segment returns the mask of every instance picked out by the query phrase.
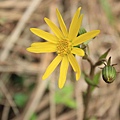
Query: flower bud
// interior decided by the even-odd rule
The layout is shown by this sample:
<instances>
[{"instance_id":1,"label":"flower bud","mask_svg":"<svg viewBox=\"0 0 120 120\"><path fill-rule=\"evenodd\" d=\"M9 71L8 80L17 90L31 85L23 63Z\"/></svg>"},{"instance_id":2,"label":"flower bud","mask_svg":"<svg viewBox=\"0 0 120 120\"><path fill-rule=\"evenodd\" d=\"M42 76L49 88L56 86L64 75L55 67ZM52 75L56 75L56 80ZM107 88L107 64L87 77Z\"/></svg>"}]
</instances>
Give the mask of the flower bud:
<instances>
[{"instance_id":1,"label":"flower bud","mask_svg":"<svg viewBox=\"0 0 120 120\"><path fill-rule=\"evenodd\" d=\"M111 65L108 66L107 64L102 70L102 74L103 80L107 83L112 83L116 78L116 72L115 68Z\"/></svg>"},{"instance_id":2,"label":"flower bud","mask_svg":"<svg viewBox=\"0 0 120 120\"><path fill-rule=\"evenodd\" d=\"M78 36L82 35L83 34L88 32L84 29L86 28L81 27L79 31L78 32Z\"/></svg>"}]
</instances>

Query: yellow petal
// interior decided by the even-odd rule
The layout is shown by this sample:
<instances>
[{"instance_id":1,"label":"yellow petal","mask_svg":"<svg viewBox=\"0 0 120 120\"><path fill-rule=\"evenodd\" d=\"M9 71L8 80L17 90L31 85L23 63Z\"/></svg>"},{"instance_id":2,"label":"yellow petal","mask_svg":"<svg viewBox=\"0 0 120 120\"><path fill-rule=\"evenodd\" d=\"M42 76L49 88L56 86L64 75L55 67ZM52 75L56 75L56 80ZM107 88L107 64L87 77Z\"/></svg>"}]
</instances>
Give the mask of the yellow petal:
<instances>
[{"instance_id":1,"label":"yellow petal","mask_svg":"<svg viewBox=\"0 0 120 120\"><path fill-rule=\"evenodd\" d=\"M90 39L95 37L96 36L100 33L100 30L95 30L88 32L79 36L80 37L76 37L73 41L73 46L75 46L85 42L88 40L90 40Z\"/></svg>"},{"instance_id":2,"label":"yellow petal","mask_svg":"<svg viewBox=\"0 0 120 120\"><path fill-rule=\"evenodd\" d=\"M76 47L73 47L72 52L71 50L72 53L80 56L84 56L85 52L84 54L84 50L81 49Z\"/></svg>"},{"instance_id":3,"label":"yellow petal","mask_svg":"<svg viewBox=\"0 0 120 120\"><path fill-rule=\"evenodd\" d=\"M72 39L73 37L72 35L73 33L72 34L73 30L76 30L74 29L76 25L78 23L78 19L80 14L81 6L80 9L79 7L74 15L70 25L69 32L69 38Z\"/></svg>"},{"instance_id":4,"label":"yellow petal","mask_svg":"<svg viewBox=\"0 0 120 120\"><path fill-rule=\"evenodd\" d=\"M73 69L76 73L76 80L79 80L80 76L81 73L80 68L77 61L73 55L71 54L69 54L68 57L68 59Z\"/></svg>"},{"instance_id":5,"label":"yellow petal","mask_svg":"<svg viewBox=\"0 0 120 120\"><path fill-rule=\"evenodd\" d=\"M27 48L27 51L35 53L39 53L52 52L56 52L57 48L56 50L56 45L52 43L48 42L37 42L35 43L34 43L30 46L32 47Z\"/></svg>"},{"instance_id":6,"label":"yellow petal","mask_svg":"<svg viewBox=\"0 0 120 120\"><path fill-rule=\"evenodd\" d=\"M78 20L77 19L75 24L74 22L74 25L71 29L69 33L69 39L72 40L76 37L81 26L82 21L83 17L83 15L81 15Z\"/></svg>"},{"instance_id":7,"label":"yellow petal","mask_svg":"<svg viewBox=\"0 0 120 120\"><path fill-rule=\"evenodd\" d=\"M59 87L60 89L63 88L64 85L66 81L66 78L67 74L69 63L68 59L65 55L62 60L61 66L60 69L59 84Z\"/></svg>"},{"instance_id":8,"label":"yellow petal","mask_svg":"<svg viewBox=\"0 0 120 120\"><path fill-rule=\"evenodd\" d=\"M66 26L62 17L58 9L56 9L57 16L60 27L65 37L66 36L67 36L68 33L67 30Z\"/></svg>"},{"instance_id":9,"label":"yellow petal","mask_svg":"<svg viewBox=\"0 0 120 120\"><path fill-rule=\"evenodd\" d=\"M45 21L54 33L57 37L61 39L62 37L63 39L63 35L59 28L50 20L47 18L44 19Z\"/></svg>"},{"instance_id":10,"label":"yellow petal","mask_svg":"<svg viewBox=\"0 0 120 120\"><path fill-rule=\"evenodd\" d=\"M31 32L32 32L36 35L48 41L53 43L57 43L58 39L57 37L51 34L40 29L34 28L30 28Z\"/></svg>"},{"instance_id":11,"label":"yellow petal","mask_svg":"<svg viewBox=\"0 0 120 120\"><path fill-rule=\"evenodd\" d=\"M57 56L50 64L46 70L43 76L42 77L43 80L47 78L55 69L58 65L62 59L62 57L61 56Z\"/></svg>"}]
</instances>

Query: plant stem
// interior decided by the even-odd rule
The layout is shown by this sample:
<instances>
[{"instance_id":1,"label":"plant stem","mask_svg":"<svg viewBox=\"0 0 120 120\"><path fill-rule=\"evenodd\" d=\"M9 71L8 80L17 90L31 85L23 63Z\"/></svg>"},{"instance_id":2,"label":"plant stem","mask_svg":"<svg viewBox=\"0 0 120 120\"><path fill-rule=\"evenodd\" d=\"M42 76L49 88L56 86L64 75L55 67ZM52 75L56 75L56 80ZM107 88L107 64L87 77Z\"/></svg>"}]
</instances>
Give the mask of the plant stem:
<instances>
[{"instance_id":1,"label":"plant stem","mask_svg":"<svg viewBox=\"0 0 120 120\"><path fill-rule=\"evenodd\" d=\"M83 120L86 120L87 118L87 112L89 107L89 103L91 96L91 86L92 85L88 84L87 92L85 96L84 104L84 108L85 107ZM92 81L93 80L95 68L97 66L93 65L93 64L90 58L86 57L88 58L86 59L90 64L91 69L90 72L89 77Z\"/></svg>"}]
</instances>

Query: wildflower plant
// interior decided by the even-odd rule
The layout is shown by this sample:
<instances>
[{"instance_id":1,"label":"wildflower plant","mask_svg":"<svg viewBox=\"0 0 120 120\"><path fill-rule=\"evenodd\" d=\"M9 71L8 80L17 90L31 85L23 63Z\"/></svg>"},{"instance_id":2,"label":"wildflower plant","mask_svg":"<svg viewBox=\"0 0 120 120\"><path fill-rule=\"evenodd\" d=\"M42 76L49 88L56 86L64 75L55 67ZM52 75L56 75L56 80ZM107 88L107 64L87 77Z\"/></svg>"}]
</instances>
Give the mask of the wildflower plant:
<instances>
[{"instance_id":1,"label":"wildflower plant","mask_svg":"<svg viewBox=\"0 0 120 120\"><path fill-rule=\"evenodd\" d=\"M32 43L30 47L26 50L30 52L37 53L56 52L57 55L56 56L52 62L50 64L42 77L43 80L49 77L49 76L61 62L60 71L59 80L58 84L59 88L63 88L64 85L66 81L66 78L69 64L71 65L73 69L76 74L76 80L78 80L80 79L81 71L78 63L76 59L75 60L75 55L77 55L83 57L85 54L84 50L79 47L75 47L93 38L99 34L100 32L100 30L94 30L90 31L78 36L79 29L80 29L83 17L83 14L80 14L81 7L79 8L78 8L73 17L70 26L68 30L61 15L58 9L56 9L57 18L59 23L60 28L55 25L50 19L46 18L44 18L45 21L50 28L54 34L52 34L37 28L30 28L31 32L47 41L45 42L38 42Z\"/></svg>"},{"instance_id":2,"label":"wildflower plant","mask_svg":"<svg viewBox=\"0 0 120 120\"><path fill-rule=\"evenodd\" d=\"M56 9L57 18L59 23L59 27L56 26L52 21L47 18L44 19L47 24L50 28L52 30L53 34L47 32L37 28L30 28L31 32L47 41L43 42L38 42L32 43L30 47L26 49L28 50L27 51L35 53L39 53L54 52L56 53L56 56L47 68L43 76L42 77L43 80L49 77L50 74L54 71L57 66L61 63L60 70L60 74L58 84L59 88L63 88L64 85L66 81L66 78L69 65L70 64L76 74L76 80L79 80L81 75L81 71L78 63L75 57L77 55L83 57L83 59L88 61L90 65L90 71L88 75L84 70L82 71L85 80L88 85L87 90L85 93L84 98L84 108L85 108L84 112L84 116L83 120L84 120L88 119L87 112L89 103L91 96L91 94L95 87L99 87L98 85L100 77L101 72L102 74L103 80L108 83L109 83L113 82L116 78L116 72L115 68L111 64L111 56L107 61L106 58L107 56L110 50L111 49L109 49L99 57L97 61L94 64L87 51L87 47L90 39L94 39L100 32L100 30L93 30L89 32L88 32L83 28L81 27L83 16L83 14L80 14L81 8L82 7L78 8L73 17L70 26L68 30L61 15L58 9ZM96 73L95 71L96 67L97 67L101 65L105 65L103 69L102 67L102 72L100 71ZM66 104L65 100L61 102ZM61 95L57 95L57 97L61 97ZM56 98L56 100L60 100L58 99Z\"/></svg>"}]
</instances>

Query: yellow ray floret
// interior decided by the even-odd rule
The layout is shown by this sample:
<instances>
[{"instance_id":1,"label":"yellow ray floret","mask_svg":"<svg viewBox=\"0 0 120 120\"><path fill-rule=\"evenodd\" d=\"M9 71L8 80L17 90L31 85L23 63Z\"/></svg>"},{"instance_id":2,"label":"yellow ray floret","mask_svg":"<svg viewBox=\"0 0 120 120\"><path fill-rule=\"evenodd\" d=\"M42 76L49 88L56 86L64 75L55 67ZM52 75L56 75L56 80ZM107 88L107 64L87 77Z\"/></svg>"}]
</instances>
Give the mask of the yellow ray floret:
<instances>
[{"instance_id":1,"label":"yellow ray floret","mask_svg":"<svg viewBox=\"0 0 120 120\"><path fill-rule=\"evenodd\" d=\"M62 17L58 9L56 9L56 12L59 24L63 34L65 34L63 35L67 37L68 33L66 26Z\"/></svg>"},{"instance_id":2,"label":"yellow ray floret","mask_svg":"<svg viewBox=\"0 0 120 120\"><path fill-rule=\"evenodd\" d=\"M61 61L60 71L59 84L59 88L62 88L64 85L66 81L66 77L68 69L69 63L67 56L64 56L62 62Z\"/></svg>"},{"instance_id":3,"label":"yellow ray floret","mask_svg":"<svg viewBox=\"0 0 120 120\"><path fill-rule=\"evenodd\" d=\"M35 53L39 53L52 52L56 52L57 50L56 45L52 43L48 42L36 42L38 43L34 43L30 46L32 47L27 48L27 51Z\"/></svg>"},{"instance_id":4,"label":"yellow ray floret","mask_svg":"<svg viewBox=\"0 0 120 120\"><path fill-rule=\"evenodd\" d=\"M46 70L42 78L44 80L45 79L53 72L60 62L61 62L62 58L61 56L57 56L51 63Z\"/></svg>"},{"instance_id":5,"label":"yellow ray floret","mask_svg":"<svg viewBox=\"0 0 120 120\"><path fill-rule=\"evenodd\" d=\"M79 29L80 29L83 17L83 15L80 15L80 12L81 8L82 7L78 8L74 15L70 25L70 27L68 30L61 15L58 9L56 9L56 12L60 28L55 25L52 21L47 18L44 19L47 24L50 28L54 34L49 33L45 31L41 30L37 28L32 28L30 29L31 31L32 32L39 37L40 37L46 40L46 42L38 42L31 44L31 45L28 49L27 47L27 51L35 53L55 52L56 52L57 56L55 58L50 64L42 77L43 80L49 77L50 75L60 63L61 61L60 70L60 74L58 84L59 88L63 88L64 85L66 81L66 78L69 64L69 62L72 67L74 71L76 74L76 80L79 80L81 73L79 65L76 59L75 60L75 55L82 56L86 55L85 54L83 49L76 47L76 46L81 44L93 38L99 34L100 32L100 30L94 30L90 32L88 32L79 36L77 36Z\"/></svg>"},{"instance_id":6,"label":"yellow ray floret","mask_svg":"<svg viewBox=\"0 0 120 120\"><path fill-rule=\"evenodd\" d=\"M32 28L30 29L31 31L32 32L36 35L48 41L49 42L53 43L57 43L58 42L58 38L55 36L49 33L44 31L37 28Z\"/></svg>"}]
</instances>

